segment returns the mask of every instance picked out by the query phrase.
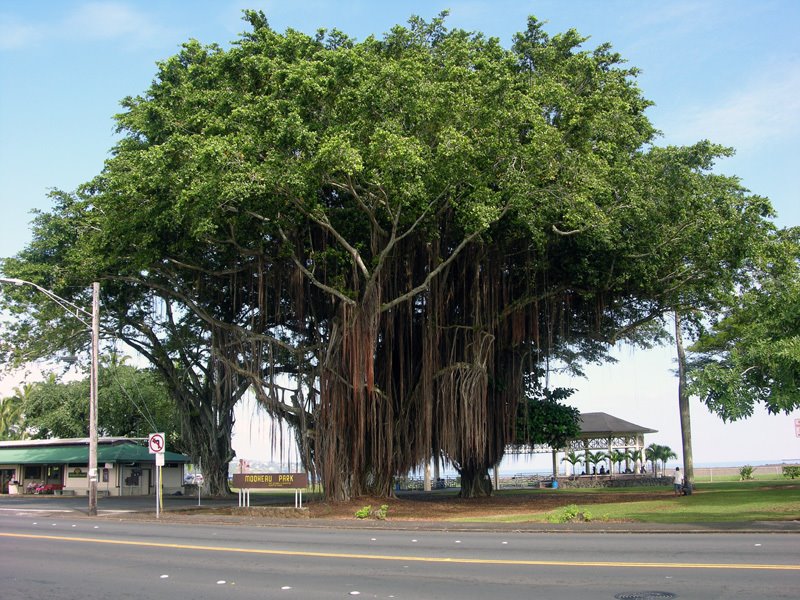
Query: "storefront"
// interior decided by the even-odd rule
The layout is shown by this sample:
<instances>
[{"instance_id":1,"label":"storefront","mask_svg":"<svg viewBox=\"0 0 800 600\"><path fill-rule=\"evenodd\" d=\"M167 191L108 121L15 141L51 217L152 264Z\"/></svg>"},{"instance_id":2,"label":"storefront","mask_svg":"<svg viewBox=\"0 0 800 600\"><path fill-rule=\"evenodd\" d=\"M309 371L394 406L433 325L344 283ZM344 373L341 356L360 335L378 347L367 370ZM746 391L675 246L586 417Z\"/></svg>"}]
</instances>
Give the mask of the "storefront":
<instances>
[{"instance_id":1,"label":"storefront","mask_svg":"<svg viewBox=\"0 0 800 600\"><path fill-rule=\"evenodd\" d=\"M21 494L54 494L87 495L89 489L88 466L88 438L74 439L28 440L0 443L0 493ZM101 438L98 442L97 458L98 474L98 494L111 496L155 495L155 457L142 442L125 438ZM167 451L165 455L165 465L162 469L162 488L164 494L172 494L183 490L184 466L192 460L184 455Z\"/></svg>"}]
</instances>

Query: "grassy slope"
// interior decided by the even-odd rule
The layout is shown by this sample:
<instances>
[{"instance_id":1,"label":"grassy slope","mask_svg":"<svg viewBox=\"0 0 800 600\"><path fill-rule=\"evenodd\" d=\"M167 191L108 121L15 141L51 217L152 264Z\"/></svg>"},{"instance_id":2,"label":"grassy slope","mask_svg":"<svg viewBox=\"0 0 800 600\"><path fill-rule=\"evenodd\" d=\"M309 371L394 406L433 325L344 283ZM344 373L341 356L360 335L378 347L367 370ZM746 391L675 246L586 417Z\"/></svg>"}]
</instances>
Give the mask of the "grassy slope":
<instances>
[{"instance_id":1,"label":"grassy slope","mask_svg":"<svg viewBox=\"0 0 800 600\"><path fill-rule=\"evenodd\" d=\"M662 500L622 502L594 505L585 508L577 507L582 512L591 514L591 520L632 521L658 523L740 521L783 520L800 519L800 482L776 479L741 482L702 483L697 485L693 495L681 497L667 497ZM554 520L564 509L539 513L493 516L457 519L461 521L484 522L545 522ZM595 489L596 494L604 494L604 489Z\"/></svg>"}]
</instances>

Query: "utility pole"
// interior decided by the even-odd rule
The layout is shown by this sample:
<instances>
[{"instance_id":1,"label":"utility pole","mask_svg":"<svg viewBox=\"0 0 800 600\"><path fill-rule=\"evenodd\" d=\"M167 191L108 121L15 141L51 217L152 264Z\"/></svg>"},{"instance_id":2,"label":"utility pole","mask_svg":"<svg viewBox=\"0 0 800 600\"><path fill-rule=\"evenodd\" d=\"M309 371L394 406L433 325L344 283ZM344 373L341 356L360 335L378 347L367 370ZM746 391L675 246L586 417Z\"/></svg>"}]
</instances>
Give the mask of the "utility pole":
<instances>
[{"instance_id":1,"label":"utility pole","mask_svg":"<svg viewBox=\"0 0 800 600\"><path fill-rule=\"evenodd\" d=\"M97 460L98 432L98 382L99 360L99 282L94 282L92 288L92 324L91 347L90 397L89 444L89 461L88 465L89 477L89 503L88 512L89 516L97 516L97 508L98 471Z\"/></svg>"},{"instance_id":2,"label":"utility pole","mask_svg":"<svg viewBox=\"0 0 800 600\"><path fill-rule=\"evenodd\" d=\"M7 283L19 286L24 285L33 287L53 301L64 310L78 319L85 325L89 325L83 318L91 317L91 362L90 379L89 420L88 494L89 498L88 515L96 516L97 508L98 469L97 464L98 428L97 410L99 359L99 282L94 282L92 286L92 309L91 313L70 301L35 283L21 279L0 277L0 283Z\"/></svg>"}]
</instances>

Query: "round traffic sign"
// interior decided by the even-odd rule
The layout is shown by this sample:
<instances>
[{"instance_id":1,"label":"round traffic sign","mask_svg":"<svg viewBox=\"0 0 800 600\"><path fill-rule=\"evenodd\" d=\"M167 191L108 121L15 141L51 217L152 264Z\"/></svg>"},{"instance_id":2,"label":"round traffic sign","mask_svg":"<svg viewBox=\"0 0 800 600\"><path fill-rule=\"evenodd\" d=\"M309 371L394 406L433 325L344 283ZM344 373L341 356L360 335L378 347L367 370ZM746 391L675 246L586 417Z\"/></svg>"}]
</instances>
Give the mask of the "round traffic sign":
<instances>
[{"instance_id":1,"label":"round traffic sign","mask_svg":"<svg viewBox=\"0 0 800 600\"><path fill-rule=\"evenodd\" d=\"M165 441L163 433L155 433L149 435L148 441L148 445L150 453L159 454L164 453L165 449Z\"/></svg>"}]
</instances>

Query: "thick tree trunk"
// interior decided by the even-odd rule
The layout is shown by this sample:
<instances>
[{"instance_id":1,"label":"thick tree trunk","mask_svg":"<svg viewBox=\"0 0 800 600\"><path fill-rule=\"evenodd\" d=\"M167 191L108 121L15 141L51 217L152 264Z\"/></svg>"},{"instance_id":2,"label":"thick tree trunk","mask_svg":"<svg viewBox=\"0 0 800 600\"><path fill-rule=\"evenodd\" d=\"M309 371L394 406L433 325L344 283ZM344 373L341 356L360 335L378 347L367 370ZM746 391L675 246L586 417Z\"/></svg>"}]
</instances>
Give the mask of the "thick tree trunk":
<instances>
[{"instance_id":1,"label":"thick tree trunk","mask_svg":"<svg viewBox=\"0 0 800 600\"><path fill-rule=\"evenodd\" d=\"M217 431L214 438L208 438L199 441L198 454L201 458L204 478L204 484L211 496L224 496L230 494L230 489L228 483L228 465L234 457L230 442L232 432Z\"/></svg>"},{"instance_id":2,"label":"thick tree trunk","mask_svg":"<svg viewBox=\"0 0 800 600\"><path fill-rule=\"evenodd\" d=\"M678 398L682 439L682 446L684 470L684 478L686 487L691 490L694 482L691 431L690 408L689 396L686 384L686 357L681 335L681 317L678 311L675 311L675 332L678 368Z\"/></svg>"},{"instance_id":3,"label":"thick tree trunk","mask_svg":"<svg viewBox=\"0 0 800 600\"><path fill-rule=\"evenodd\" d=\"M394 450L394 426L395 418L393 406L376 383L376 353L380 315L380 295L376 286L366 292L359 306L341 306L338 322L331 334L320 378L321 386L316 445L326 498L333 501L345 501L351 498L366 495L390 498L393 494L392 485L395 473Z\"/></svg>"},{"instance_id":4,"label":"thick tree trunk","mask_svg":"<svg viewBox=\"0 0 800 600\"><path fill-rule=\"evenodd\" d=\"M233 402L214 402L211 394L198 406L193 399L181 412L183 416L183 434L193 458L201 461L204 478L204 485L211 496L222 496L230 494L228 482L228 465L234 457L231 442L234 421L233 412Z\"/></svg>"},{"instance_id":5,"label":"thick tree trunk","mask_svg":"<svg viewBox=\"0 0 800 600\"><path fill-rule=\"evenodd\" d=\"M491 496L493 489L491 479L489 476L489 467L473 465L468 467L462 467L459 471L461 478L461 490L459 496L462 498L475 498Z\"/></svg>"}]
</instances>

